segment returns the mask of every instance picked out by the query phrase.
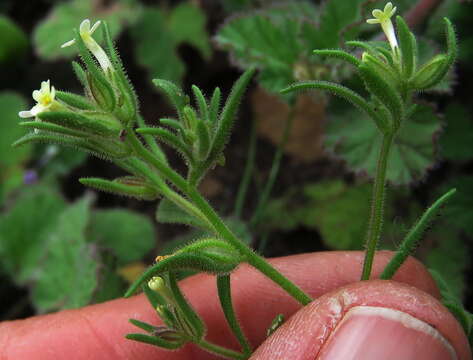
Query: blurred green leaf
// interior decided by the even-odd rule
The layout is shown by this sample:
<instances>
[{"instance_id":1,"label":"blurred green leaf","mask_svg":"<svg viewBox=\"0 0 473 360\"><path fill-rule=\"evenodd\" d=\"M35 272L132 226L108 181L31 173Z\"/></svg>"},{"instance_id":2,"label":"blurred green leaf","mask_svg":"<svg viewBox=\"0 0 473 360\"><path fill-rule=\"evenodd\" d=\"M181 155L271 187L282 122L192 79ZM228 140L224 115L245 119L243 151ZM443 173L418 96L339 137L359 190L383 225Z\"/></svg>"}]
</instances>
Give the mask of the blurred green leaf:
<instances>
[{"instance_id":1,"label":"blurred green leaf","mask_svg":"<svg viewBox=\"0 0 473 360\"><path fill-rule=\"evenodd\" d=\"M56 175L63 176L68 174L72 170L82 164L87 159L88 155L84 152L74 148L60 147L57 145L46 145L40 148L44 149L45 157L45 170L48 175Z\"/></svg>"},{"instance_id":2,"label":"blurred green leaf","mask_svg":"<svg viewBox=\"0 0 473 360\"><path fill-rule=\"evenodd\" d=\"M442 275L449 287L451 293L458 299L463 299L466 286L465 272L469 264L469 250L464 238L454 231L449 231L444 220L435 226L436 231L429 232L428 237L435 240L435 245L429 252L424 260L427 267L436 271ZM446 207L445 212L460 197L456 195Z\"/></svg>"},{"instance_id":3,"label":"blurred green leaf","mask_svg":"<svg viewBox=\"0 0 473 360\"><path fill-rule=\"evenodd\" d=\"M349 1L343 0L327 0L321 10L320 23L317 31L312 31L313 35L311 37L313 49L323 49L338 48L342 46L345 40L353 39L356 33L356 26L349 31L342 34L346 29L347 26L360 20L360 6L363 2L363 0L353 0Z\"/></svg>"},{"instance_id":4,"label":"blurred green leaf","mask_svg":"<svg viewBox=\"0 0 473 360\"><path fill-rule=\"evenodd\" d=\"M17 284L24 284L34 276L38 270L40 260L44 258L50 243L49 235L54 228L58 226L59 215L66 205L60 195L53 189L40 185L36 185L23 191L12 207L0 217L0 251L1 265Z\"/></svg>"},{"instance_id":5,"label":"blurred green leaf","mask_svg":"<svg viewBox=\"0 0 473 360\"><path fill-rule=\"evenodd\" d=\"M127 285L123 278L118 273L116 256L110 252L102 251L100 262L98 268L97 285L92 297L92 303L98 303L114 299L122 296L126 290Z\"/></svg>"},{"instance_id":6,"label":"blurred green leaf","mask_svg":"<svg viewBox=\"0 0 473 360\"><path fill-rule=\"evenodd\" d=\"M128 210L118 209L111 209L109 210L98 210L94 212L90 223L88 241L96 244L110 250L117 258L118 266L140 260L156 246L156 239L154 227L150 219L143 215Z\"/></svg>"},{"instance_id":7,"label":"blurred green leaf","mask_svg":"<svg viewBox=\"0 0 473 360\"><path fill-rule=\"evenodd\" d=\"M363 249L363 247L370 204L368 200L371 195L371 188L370 184L365 184L349 187L341 181L337 180L308 185L304 189L304 193L311 203L301 211L301 220L302 224L308 227L317 227L322 236L323 240L330 248L338 250L358 250Z\"/></svg>"},{"instance_id":8,"label":"blurred green leaf","mask_svg":"<svg viewBox=\"0 0 473 360\"><path fill-rule=\"evenodd\" d=\"M13 142L25 134L26 130L18 125L20 119L17 112L28 109L28 105L24 98L17 94L10 92L2 92L0 95L0 109L2 109L0 138L0 170L0 203L4 194L21 184L23 180L23 172L21 168L21 163L27 160L31 152L31 145L27 145L17 148L12 147Z\"/></svg>"},{"instance_id":9,"label":"blurred green leaf","mask_svg":"<svg viewBox=\"0 0 473 360\"><path fill-rule=\"evenodd\" d=\"M91 197L85 197L66 208L59 217L55 227L49 234L48 245L48 251L36 276L37 278L32 293L32 301L39 312L45 312L61 308L76 308L88 304L97 285L97 263L95 251L91 245L86 241L85 232L90 216Z\"/></svg>"},{"instance_id":10,"label":"blurred green leaf","mask_svg":"<svg viewBox=\"0 0 473 360\"><path fill-rule=\"evenodd\" d=\"M169 11L154 7L148 7L139 21L132 29L132 35L134 39L136 56L137 60L140 64L148 69L151 78L155 78L164 79L180 83L185 71L185 65L177 54L177 47L182 43L187 43L193 46L201 53L204 58L210 57L211 51L207 32L205 28L206 24L206 19L205 15L200 8L190 3L182 3Z\"/></svg>"},{"instance_id":11,"label":"blurred green leaf","mask_svg":"<svg viewBox=\"0 0 473 360\"><path fill-rule=\"evenodd\" d=\"M92 23L98 20L107 21L113 37L118 36L124 25L133 23L140 16L140 8L129 1L119 1L108 7L101 7L90 0L74 0L57 4L46 18L42 20L34 30L33 37L34 44L37 52L43 59L50 60L71 57L78 53L75 46L64 48L60 46L74 37L73 29L78 29L81 22L85 19L90 19ZM96 40L100 39L100 31L97 32Z\"/></svg>"},{"instance_id":12,"label":"blurred green leaf","mask_svg":"<svg viewBox=\"0 0 473 360\"><path fill-rule=\"evenodd\" d=\"M433 140L434 134L440 130L440 121L431 108L420 105L418 110L409 120L404 123L397 136L391 149L387 174L388 181L398 184L404 184L423 177L427 169L434 164L435 152ZM332 111L334 115L330 118L327 128L325 146L346 161L349 168L357 172L365 172L372 176L375 172L378 155L382 139L372 121L356 110L347 110L336 113ZM333 105L331 109L336 109L337 105ZM333 100L332 104L340 104Z\"/></svg>"},{"instance_id":13,"label":"blurred green leaf","mask_svg":"<svg viewBox=\"0 0 473 360\"><path fill-rule=\"evenodd\" d=\"M244 69L254 66L261 70L260 79L261 83L267 90L278 93L281 87L294 81L293 70L295 64L304 52L308 52L298 39L301 23L289 10L295 7L290 7L284 15L280 14L280 8L271 8L264 11L255 12L246 16L239 16L231 19L222 26L215 37L218 46L230 52L232 61Z\"/></svg>"},{"instance_id":14,"label":"blurred green leaf","mask_svg":"<svg viewBox=\"0 0 473 360\"><path fill-rule=\"evenodd\" d=\"M445 111L445 119L446 127L440 138L440 149L442 157L453 162L464 162L473 158L473 123L467 109L458 103L450 103Z\"/></svg>"},{"instance_id":15,"label":"blurred green leaf","mask_svg":"<svg viewBox=\"0 0 473 360\"><path fill-rule=\"evenodd\" d=\"M158 8L147 8L141 19L132 29L132 34L135 44L135 53L138 63L148 69L151 78L159 78L166 79L171 81L180 82L185 70L185 66L181 60L177 55L176 46L171 34L167 31L165 20L165 16L162 10Z\"/></svg>"},{"instance_id":16,"label":"blurred green leaf","mask_svg":"<svg viewBox=\"0 0 473 360\"><path fill-rule=\"evenodd\" d=\"M7 61L11 61L15 58L22 55L26 50L28 45L28 41L25 33L14 23L10 19L4 15L0 14L0 63Z\"/></svg>"},{"instance_id":17,"label":"blurred green leaf","mask_svg":"<svg viewBox=\"0 0 473 360\"><path fill-rule=\"evenodd\" d=\"M28 145L17 148L12 148L12 143L27 132L25 129L18 125L20 121L18 114L19 111L26 110L29 108L27 103L22 96L14 93L6 92L2 92L0 95L0 109L2 109L0 139L0 152L2 156L0 158L0 166L4 169L17 164L27 159L32 148ZM1 174L2 179L4 174Z\"/></svg>"},{"instance_id":18,"label":"blurred green leaf","mask_svg":"<svg viewBox=\"0 0 473 360\"><path fill-rule=\"evenodd\" d=\"M458 176L448 184L449 188L457 188L457 195L455 196L444 210L444 217L449 226L455 227L456 229L464 231L468 236L473 237L473 176Z\"/></svg>"},{"instance_id":19,"label":"blurred green leaf","mask_svg":"<svg viewBox=\"0 0 473 360\"><path fill-rule=\"evenodd\" d=\"M175 44L187 43L193 46L207 59L211 57L211 49L209 40L209 36L206 30L206 16L202 9L191 2L179 4L172 10L168 21L169 31L173 36Z\"/></svg>"}]
</instances>

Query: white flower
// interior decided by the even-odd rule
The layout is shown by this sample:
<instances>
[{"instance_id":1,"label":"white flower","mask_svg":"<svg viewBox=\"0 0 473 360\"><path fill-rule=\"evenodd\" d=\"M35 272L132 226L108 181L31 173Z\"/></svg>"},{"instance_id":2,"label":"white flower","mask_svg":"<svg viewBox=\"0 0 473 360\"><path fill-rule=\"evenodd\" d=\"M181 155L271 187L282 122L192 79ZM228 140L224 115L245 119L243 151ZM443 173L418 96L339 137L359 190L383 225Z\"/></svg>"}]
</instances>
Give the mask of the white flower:
<instances>
[{"instance_id":1,"label":"white flower","mask_svg":"<svg viewBox=\"0 0 473 360\"><path fill-rule=\"evenodd\" d=\"M100 45L93 39L92 35L101 23L100 21L95 22L95 24L90 28L90 20L85 18L80 25L79 29L79 33L86 46L89 50L95 57L106 74L109 70L114 71L113 67L107 55ZM75 44L76 40L74 39L62 44L61 48L67 47Z\"/></svg>"},{"instance_id":2,"label":"white flower","mask_svg":"<svg viewBox=\"0 0 473 360\"><path fill-rule=\"evenodd\" d=\"M32 94L33 99L38 103L28 111L20 111L19 114L20 117L25 118L35 117L36 115L45 111L48 111L55 101L55 90L54 86L50 86L50 80L41 82L41 90L34 90Z\"/></svg>"},{"instance_id":3,"label":"white flower","mask_svg":"<svg viewBox=\"0 0 473 360\"><path fill-rule=\"evenodd\" d=\"M391 2L388 2L385 6L383 11L376 9L371 12L374 18L366 20L368 24L380 24L388 40L393 51L396 52L395 50L398 46L398 44L391 18L395 13L397 8L393 6Z\"/></svg>"}]
</instances>

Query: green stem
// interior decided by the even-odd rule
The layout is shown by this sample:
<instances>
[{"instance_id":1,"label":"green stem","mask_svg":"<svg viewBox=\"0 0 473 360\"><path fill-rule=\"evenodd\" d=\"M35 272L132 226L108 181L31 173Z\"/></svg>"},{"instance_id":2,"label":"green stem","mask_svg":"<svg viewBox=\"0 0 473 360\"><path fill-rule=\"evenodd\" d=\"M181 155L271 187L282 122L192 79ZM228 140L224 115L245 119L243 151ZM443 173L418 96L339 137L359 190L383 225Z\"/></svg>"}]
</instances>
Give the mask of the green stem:
<instances>
[{"instance_id":1,"label":"green stem","mask_svg":"<svg viewBox=\"0 0 473 360\"><path fill-rule=\"evenodd\" d=\"M255 162L256 148L256 121L252 121L249 146L246 165L244 171L237 195L234 213L235 217L240 218L243 209L244 203L250 182L254 167Z\"/></svg>"},{"instance_id":2,"label":"green stem","mask_svg":"<svg viewBox=\"0 0 473 360\"><path fill-rule=\"evenodd\" d=\"M249 342L241 328L240 324L235 313L232 301L231 290L230 275L225 275L217 276L217 283L218 293L221 305L223 311L228 324L241 346L244 354L248 356L252 353L251 344L250 346Z\"/></svg>"},{"instance_id":3,"label":"green stem","mask_svg":"<svg viewBox=\"0 0 473 360\"><path fill-rule=\"evenodd\" d=\"M257 225L261 218L264 213L265 208L270 195L276 181L279 170L284 149L286 144L288 140L294 117L295 111L295 105L290 105L289 113L288 114L283 132L282 138L277 148L272 164L269 177L265 187L264 188L259 199L258 204L251 220L250 221L250 225L253 226Z\"/></svg>"},{"instance_id":4,"label":"green stem","mask_svg":"<svg viewBox=\"0 0 473 360\"><path fill-rule=\"evenodd\" d=\"M141 157L145 162L153 165L164 178L170 181L191 200L193 201L195 205L205 216L210 223L212 223L216 233L231 244L244 256L248 263L256 268L289 293L293 297L302 304L305 305L312 301L312 298L300 289L300 288L285 277L273 267L263 258L255 253L245 244L236 237L227 227L215 211L194 187L189 186L185 179L166 165L157 159L145 148L132 131L130 131L127 136L137 155ZM157 175L149 179L154 182L159 182L155 185L161 186L162 181Z\"/></svg>"},{"instance_id":5,"label":"green stem","mask_svg":"<svg viewBox=\"0 0 473 360\"><path fill-rule=\"evenodd\" d=\"M393 140L393 134L383 134L382 143L378 159L375 179L373 189L372 201L368 231L366 241L366 250L361 280L368 280L370 276L374 257L377 246L377 244L381 234L383 222L384 204L386 181L387 164L390 150Z\"/></svg>"},{"instance_id":6,"label":"green stem","mask_svg":"<svg viewBox=\"0 0 473 360\"><path fill-rule=\"evenodd\" d=\"M228 228L208 203L198 192L194 187L193 189L189 189L188 195L207 217L220 235L232 245L245 257L246 261L282 288L294 298L303 305L305 305L312 301L312 298L284 276L265 260L265 259L254 252L245 244L236 237Z\"/></svg>"},{"instance_id":7,"label":"green stem","mask_svg":"<svg viewBox=\"0 0 473 360\"><path fill-rule=\"evenodd\" d=\"M213 343L208 342L204 340L200 340L199 342L194 342L195 344L204 349L212 353L217 354L230 359L244 360L248 358L247 356L239 352L234 351L220 346Z\"/></svg>"}]
</instances>

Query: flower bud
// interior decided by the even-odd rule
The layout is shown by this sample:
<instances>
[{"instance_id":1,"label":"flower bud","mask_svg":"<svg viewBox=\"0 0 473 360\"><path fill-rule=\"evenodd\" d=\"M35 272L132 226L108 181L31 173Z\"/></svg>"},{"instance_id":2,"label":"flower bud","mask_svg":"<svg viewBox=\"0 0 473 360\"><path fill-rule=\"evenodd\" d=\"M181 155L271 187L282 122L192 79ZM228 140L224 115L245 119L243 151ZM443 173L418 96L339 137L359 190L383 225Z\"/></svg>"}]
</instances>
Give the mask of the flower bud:
<instances>
[{"instance_id":1,"label":"flower bud","mask_svg":"<svg viewBox=\"0 0 473 360\"><path fill-rule=\"evenodd\" d=\"M448 59L445 54L439 54L434 57L427 63L423 66L417 72L413 77L411 81L411 85L416 89L421 90L427 89L434 86L444 78L445 72L445 68L447 65Z\"/></svg>"}]
</instances>

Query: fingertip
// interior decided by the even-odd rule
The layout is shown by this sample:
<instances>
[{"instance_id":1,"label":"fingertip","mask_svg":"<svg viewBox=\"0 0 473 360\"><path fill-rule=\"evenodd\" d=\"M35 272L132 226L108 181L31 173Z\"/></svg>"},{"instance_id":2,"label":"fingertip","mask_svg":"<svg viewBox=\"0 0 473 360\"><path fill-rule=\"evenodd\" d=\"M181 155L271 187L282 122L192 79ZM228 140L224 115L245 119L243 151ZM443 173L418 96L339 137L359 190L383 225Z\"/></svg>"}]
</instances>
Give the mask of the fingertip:
<instances>
[{"instance_id":1,"label":"fingertip","mask_svg":"<svg viewBox=\"0 0 473 360\"><path fill-rule=\"evenodd\" d=\"M351 284L324 295L299 311L259 347L251 359L256 360L283 358L298 360L358 359L362 355L364 360L379 359L429 360L448 359L471 360L471 353L467 339L460 325L447 309L436 299L430 295L411 286L393 281L379 280L372 280ZM346 329L352 330L350 336L345 336L350 332ZM390 328L389 333L382 330ZM453 352L457 358L451 356Z\"/></svg>"}]
</instances>

